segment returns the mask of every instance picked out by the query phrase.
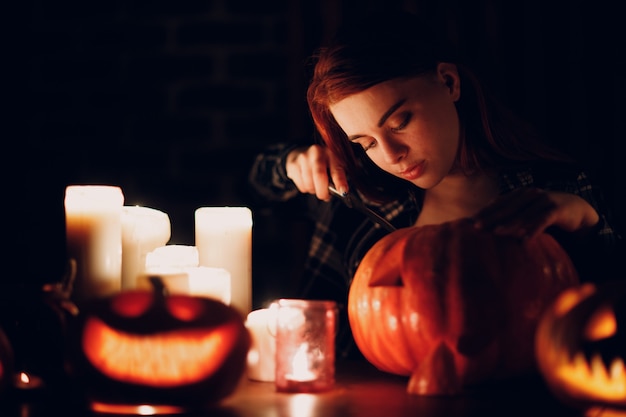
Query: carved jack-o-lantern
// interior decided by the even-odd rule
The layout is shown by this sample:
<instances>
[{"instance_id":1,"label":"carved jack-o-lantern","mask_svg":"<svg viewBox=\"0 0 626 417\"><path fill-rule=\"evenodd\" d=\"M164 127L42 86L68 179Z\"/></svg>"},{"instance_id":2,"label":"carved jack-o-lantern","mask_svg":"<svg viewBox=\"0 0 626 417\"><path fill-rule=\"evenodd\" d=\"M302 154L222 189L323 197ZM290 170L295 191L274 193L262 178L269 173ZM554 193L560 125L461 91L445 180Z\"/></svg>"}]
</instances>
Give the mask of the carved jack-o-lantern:
<instances>
[{"instance_id":1,"label":"carved jack-o-lantern","mask_svg":"<svg viewBox=\"0 0 626 417\"><path fill-rule=\"evenodd\" d=\"M239 313L233 308L213 299L179 294L166 295L160 279L154 278L154 290L137 290L125 291L109 297L92 301L82 309L73 332L69 358L70 372L85 389L92 408L97 408L99 404L134 405L144 404L193 408L203 407L223 398L233 391L245 369L245 362L250 343L250 336Z\"/></svg>"},{"instance_id":2,"label":"carved jack-o-lantern","mask_svg":"<svg viewBox=\"0 0 626 417\"><path fill-rule=\"evenodd\" d=\"M569 257L560 245L546 233L528 241L499 236L475 228L469 219L441 224L397 230L377 242L364 257L355 274L349 293L348 308L350 324L356 343L366 358L379 369L395 374L411 376L407 389L411 394L428 395L458 394L465 386L495 378L510 377L535 370L533 337L542 312L563 289L578 283L578 275Z\"/></svg>"},{"instance_id":3,"label":"carved jack-o-lantern","mask_svg":"<svg viewBox=\"0 0 626 417\"><path fill-rule=\"evenodd\" d=\"M575 407L592 410L598 415L599 409L610 408L613 416L620 410L621 415L626 415L626 280L602 284L586 284L564 291L545 313L538 326L536 338L536 351L539 367L547 383L558 397Z\"/></svg>"}]
</instances>

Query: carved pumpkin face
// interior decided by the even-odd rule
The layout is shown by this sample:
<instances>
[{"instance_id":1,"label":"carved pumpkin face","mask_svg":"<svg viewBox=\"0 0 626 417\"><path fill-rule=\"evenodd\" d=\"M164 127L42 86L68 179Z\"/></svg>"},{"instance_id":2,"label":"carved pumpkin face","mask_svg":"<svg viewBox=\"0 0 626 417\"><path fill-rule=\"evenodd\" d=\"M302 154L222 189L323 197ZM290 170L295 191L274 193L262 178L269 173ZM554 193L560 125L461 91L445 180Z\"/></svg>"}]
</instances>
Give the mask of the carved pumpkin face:
<instances>
[{"instance_id":1,"label":"carved pumpkin face","mask_svg":"<svg viewBox=\"0 0 626 417\"><path fill-rule=\"evenodd\" d=\"M569 289L560 295L544 315L537 330L536 347L538 362L542 374L551 388L560 398L577 407L586 408L597 406L619 409L626 416L626 280L598 285L588 284Z\"/></svg>"},{"instance_id":2,"label":"carved pumpkin face","mask_svg":"<svg viewBox=\"0 0 626 417\"><path fill-rule=\"evenodd\" d=\"M209 404L230 394L243 374L250 338L242 318L236 310L216 300L179 294L166 296L157 285L154 291L144 290L125 291L108 298L93 301L80 312L80 319L73 338L74 355L80 360L74 362L73 370L76 375L87 380L88 395L93 401L122 404L163 404L193 407Z\"/></svg>"},{"instance_id":3,"label":"carved pumpkin face","mask_svg":"<svg viewBox=\"0 0 626 417\"><path fill-rule=\"evenodd\" d=\"M535 369L533 341L537 323L543 310L561 290L578 282L578 276L570 259L558 243L547 234L525 242L510 238L496 236L488 232L476 230L470 220L465 219L439 225L400 229L379 240L364 257L355 274L348 297L348 315L355 342L365 357L379 369L395 374L411 376L408 386L409 393L424 395L458 394L464 386L492 378L512 376Z\"/></svg>"}]
</instances>

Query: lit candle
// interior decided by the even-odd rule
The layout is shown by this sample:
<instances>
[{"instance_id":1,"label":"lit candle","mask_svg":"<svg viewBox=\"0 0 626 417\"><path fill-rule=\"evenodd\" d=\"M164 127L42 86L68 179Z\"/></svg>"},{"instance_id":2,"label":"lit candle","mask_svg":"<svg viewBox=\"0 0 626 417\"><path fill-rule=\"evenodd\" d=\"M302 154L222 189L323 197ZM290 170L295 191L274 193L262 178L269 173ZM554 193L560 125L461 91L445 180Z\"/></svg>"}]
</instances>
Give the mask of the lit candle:
<instances>
[{"instance_id":1,"label":"lit candle","mask_svg":"<svg viewBox=\"0 0 626 417\"><path fill-rule=\"evenodd\" d=\"M308 343L304 343L300 345L293 357L291 365L292 371L285 375L286 379L293 381L301 381L301 382L314 380L317 376L310 370L310 366L308 356Z\"/></svg>"},{"instance_id":2,"label":"lit candle","mask_svg":"<svg viewBox=\"0 0 626 417\"><path fill-rule=\"evenodd\" d=\"M245 207L200 207L195 212L195 240L199 255L199 265L209 267L222 268L230 272L231 279L231 305L237 309L244 318L251 311L252 293L252 214L250 209Z\"/></svg>"},{"instance_id":3,"label":"lit candle","mask_svg":"<svg viewBox=\"0 0 626 417\"><path fill-rule=\"evenodd\" d=\"M151 288L148 277L152 275L159 275L170 293L180 293L216 299L230 306L231 300L231 277L229 272L222 268L218 268L198 266L198 251L194 246L178 245L167 245L155 249L147 254L145 272L141 276L139 287L144 288Z\"/></svg>"},{"instance_id":4,"label":"lit candle","mask_svg":"<svg viewBox=\"0 0 626 417\"><path fill-rule=\"evenodd\" d=\"M33 390L43 388L45 384L42 379L34 375L31 375L25 372L20 372L15 375L14 380L14 384L15 388L25 390Z\"/></svg>"},{"instance_id":5,"label":"lit candle","mask_svg":"<svg viewBox=\"0 0 626 417\"><path fill-rule=\"evenodd\" d=\"M66 187L64 204L65 208L67 253L69 257L76 260L77 270L73 291L73 296L78 303L90 298L107 296L121 289L122 234L121 215L124 198L121 188L113 186L83 185L74 185Z\"/></svg>"},{"instance_id":6,"label":"lit candle","mask_svg":"<svg viewBox=\"0 0 626 417\"><path fill-rule=\"evenodd\" d=\"M276 334L276 364L275 381L277 392L322 392L330 389L334 386L335 337L337 310L336 303L331 301L320 301L289 299L279 299L278 303Z\"/></svg>"},{"instance_id":7,"label":"lit candle","mask_svg":"<svg viewBox=\"0 0 626 417\"><path fill-rule=\"evenodd\" d=\"M248 354L247 361L247 374L249 379L260 381L275 381L275 369L276 341L275 342L277 303L272 303L269 308L254 310L248 314L245 324L250 333L252 341Z\"/></svg>"},{"instance_id":8,"label":"lit candle","mask_svg":"<svg viewBox=\"0 0 626 417\"><path fill-rule=\"evenodd\" d=\"M122 289L136 288L138 276L145 271L147 254L153 250L164 245L169 241L171 234L170 219L166 213L152 208L136 206L124 206L122 210L122 274L121 281Z\"/></svg>"}]
</instances>

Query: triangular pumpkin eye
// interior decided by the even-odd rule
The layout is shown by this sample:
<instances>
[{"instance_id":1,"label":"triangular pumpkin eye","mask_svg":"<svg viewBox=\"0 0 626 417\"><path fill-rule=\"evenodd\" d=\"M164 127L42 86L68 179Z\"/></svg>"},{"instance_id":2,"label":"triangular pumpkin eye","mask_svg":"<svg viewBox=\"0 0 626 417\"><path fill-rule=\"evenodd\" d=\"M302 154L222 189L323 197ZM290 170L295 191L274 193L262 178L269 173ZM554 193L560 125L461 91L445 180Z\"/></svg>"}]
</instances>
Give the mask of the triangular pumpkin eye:
<instances>
[{"instance_id":1,"label":"triangular pumpkin eye","mask_svg":"<svg viewBox=\"0 0 626 417\"><path fill-rule=\"evenodd\" d=\"M118 315L123 317L134 318L138 317L146 312L153 301L153 294L149 292L135 291L121 294L111 300L111 310Z\"/></svg>"},{"instance_id":2,"label":"triangular pumpkin eye","mask_svg":"<svg viewBox=\"0 0 626 417\"><path fill-rule=\"evenodd\" d=\"M615 335L617 330L617 321L612 307L608 306L605 306L595 311L586 324L584 330L584 336L589 341L596 341L606 339Z\"/></svg>"},{"instance_id":3,"label":"triangular pumpkin eye","mask_svg":"<svg viewBox=\"0 0 626 417\"><path fill-rule=\"evenodd\" d=\"M196 299L189 297L170 296L166 300L167 308L172 316L181 321L189 322L195 320L203 314L204 306L202 302Z\"/></svg>"},{"instance_id":4,"label":"triangular pumpkin eye","mask_svg":"<svg viewBox=\"0 0 626 417\"><path fill-rule=\"evenodd\" d=\"M574 307L584 299L596 292L596 288L594 284L586 283L578 287L570 288L563 291L555 301L553 306L555 314L559 317L563 317Z\"/></svg>"}]
</instances>

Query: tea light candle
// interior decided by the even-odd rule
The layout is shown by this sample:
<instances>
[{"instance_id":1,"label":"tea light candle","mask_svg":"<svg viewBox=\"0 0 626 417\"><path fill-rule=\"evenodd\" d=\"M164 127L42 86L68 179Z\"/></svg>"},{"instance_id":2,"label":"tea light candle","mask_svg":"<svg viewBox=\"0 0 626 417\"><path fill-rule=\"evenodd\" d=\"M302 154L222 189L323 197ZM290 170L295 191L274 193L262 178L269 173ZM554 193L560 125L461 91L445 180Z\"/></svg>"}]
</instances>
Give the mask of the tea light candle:
<instances>
[{"instance_id":1,"label":"tea light candle","mask_svg":"<svg viewBox=\"0 0 626 417\"><path fill-rule=\"evenodd\" d=\"M18 372L14 377L14 387L21 390L34 390L39 389L44 387L45 385L43 381L39 376L31 375L25 372Z\"/></svg>"},{"instance_id":2,"label":"tea light candle","mask_svg":"<svg viewBox=\"0 0 626 417\"><path fill-rule=\"evenodd\" d=\"M231 305L237 309L245 318L251 310L252 293L252 214L250 209L245 207L200 207L195 212L195 245L198 249L200 266L204 266L225 269L231 274Z\"/></svg>"},{"instance_id":3,"label":"tea light candle","mask_svg":"<svg viewBox=\"0 0 626 417\"><path fill-rule=\"evenodd\" d=\"M290 381L301 381L301 382L314 380L317 376L310 370L309 359L308 361L309 350L308 343L304 343L300 345L293 357L291 364L291 372L285 375L285 378Z\"/></svg>"},{"instance_id":4,"label":"tea light candle","mask_svg":"<svg viewBox=\"0 0 626 417\"><path fill-rule=\"evenodd\" d=\"M124 198L121 188L115 186L97 185L73 185L66 187L64 204L65 208L67 255L76 260L77 270L73 291L73 297L78 303L90 298L108 296L121 289L122 237L121 215Z\"/></svg>"},{"instance_id":5,"label":"tea light candle","mask_svg":"<svg viewBox=\"0 0 626 417\"><path fill-rule=\"evenodd\" d=\"M247 358L247 374L249 379L259 381L275 381L276 363L275 359L276 353L276 328L277 304L273 302L269 308L258 309L249 313L246 320L245 324L250 333L252 341L251 345Z\"/></svg>"},{"instance_id":6,"label":"tea light candle","mask_svg":"<svg viewBox=\"0 0 626 417\"><path fill-rule=\"evenodd\" d=\"M122 270L121 283L122 289L136 288L138 276L145 271L147 253L166 244L171 236L171 226L169 217L166 213L152 208L137 206L124 206L122 210Z\"/></svg>"},{"instance_id":7,"label":"tea light candle","mask_svg":"<svg viewBox=\"0 0 626 417\"><path fill-rule=\"evenodd\" d=\"M276 336L276 366L275 381L277 392L320 392L330 390L334 386L335 364L335 337L337 314L336 302L330 301L319 301L288 299L280 299L278 302Z\"/></svg>"}]
</instances>

